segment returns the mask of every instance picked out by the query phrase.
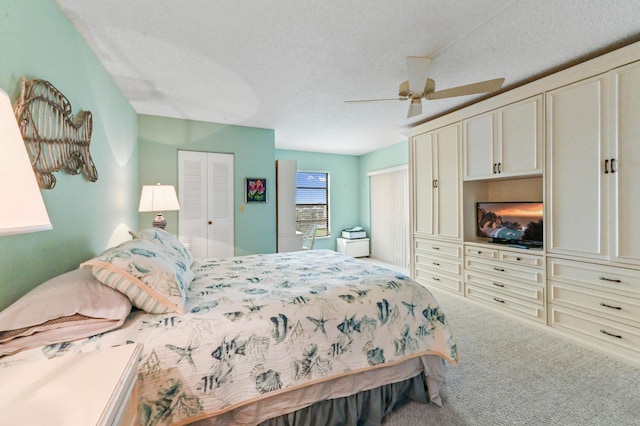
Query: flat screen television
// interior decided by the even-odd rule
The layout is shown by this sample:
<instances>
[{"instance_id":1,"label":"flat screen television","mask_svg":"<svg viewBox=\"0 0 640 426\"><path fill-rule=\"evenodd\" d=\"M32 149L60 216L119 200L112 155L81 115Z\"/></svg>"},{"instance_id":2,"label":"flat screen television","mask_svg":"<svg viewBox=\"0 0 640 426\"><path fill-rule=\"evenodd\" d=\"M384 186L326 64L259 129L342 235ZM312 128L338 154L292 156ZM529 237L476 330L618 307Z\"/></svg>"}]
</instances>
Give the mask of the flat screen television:
<instances>
[{"instance_id":1,"label":"flat screen television","mask_svg":"<svg viewBox=\"0 0 640 426\"><path fill-rule=\"evenodd\" d=\"M492 243L515 244L530 247L542 247L544 234L543 227L543 214L544 210L542 202L477 202L476 207L477 237L490 238Z\"/></svg>"}]
</instances>

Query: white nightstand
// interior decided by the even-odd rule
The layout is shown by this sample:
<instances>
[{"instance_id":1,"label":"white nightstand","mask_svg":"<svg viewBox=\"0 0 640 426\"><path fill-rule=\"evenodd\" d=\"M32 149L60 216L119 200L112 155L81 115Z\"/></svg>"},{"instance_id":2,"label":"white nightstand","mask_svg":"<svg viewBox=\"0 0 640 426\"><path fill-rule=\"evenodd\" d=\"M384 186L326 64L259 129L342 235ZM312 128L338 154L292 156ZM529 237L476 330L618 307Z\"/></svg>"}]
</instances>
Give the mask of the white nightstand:
<instances>
[{"instance_id":1,"label":"white nightstand","mask_svg":"<svg viewBox=\"0 0 640 426\"><path fill-rule=\"evenodd\" d=\"M137 378L137 368L141 350L141 345L131 344L93 352L70 355L43 361L27 362L0 370L0 411L1 423L8 426L45 425L83 426L90 425L132 425L136 419L137 411L135 382Z\"/></svg>"},{"instance_id":2,"label":"white nightstand","mask_svg":"<svg viewBox=\"0 0 640 426\"><path fill-rule=\"evenodd\" d=\"M337 252L353 257L365 257L369 256L369 238L349 239L341 238L337 238Z\"/></svg>"}]
</instances>

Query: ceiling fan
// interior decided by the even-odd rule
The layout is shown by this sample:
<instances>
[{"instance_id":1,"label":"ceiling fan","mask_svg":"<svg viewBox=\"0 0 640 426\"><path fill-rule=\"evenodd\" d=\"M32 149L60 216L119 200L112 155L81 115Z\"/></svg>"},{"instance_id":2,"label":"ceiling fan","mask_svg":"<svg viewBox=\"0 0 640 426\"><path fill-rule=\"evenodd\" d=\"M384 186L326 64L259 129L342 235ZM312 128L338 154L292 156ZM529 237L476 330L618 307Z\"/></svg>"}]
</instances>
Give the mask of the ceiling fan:
<instances>
[{"instance_id":1,"label":"ceiling fan","mask_svg":"<svg viewBox=\"0 0 640 426\"><path fill-rule=\"evenodd\" d=\"M411 100L407 116L409 118L422 114L422 98L430 100L484 93L495 91L501 88L505 78L493 79L436 91L435 88L435 80L428 78L428 72L431 62L431 58L419 56L407 56L408 80L401 83L399 89L398 98L351 100L344 101L347 103L370 102L396 100Z\"/></svg>"}]
</instances>

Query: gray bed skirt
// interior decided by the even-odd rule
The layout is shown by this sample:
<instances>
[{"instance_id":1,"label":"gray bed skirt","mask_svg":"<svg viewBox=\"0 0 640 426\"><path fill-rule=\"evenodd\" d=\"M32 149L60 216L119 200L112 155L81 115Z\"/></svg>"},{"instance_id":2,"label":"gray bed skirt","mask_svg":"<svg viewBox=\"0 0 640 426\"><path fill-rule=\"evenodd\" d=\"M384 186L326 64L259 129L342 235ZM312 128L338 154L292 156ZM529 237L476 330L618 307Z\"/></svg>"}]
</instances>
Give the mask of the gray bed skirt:
<instances>
[{"instance_id":1,"label":"gray bed skirt","mask_svg":"<svg viewBox=\"0 0 640 426\"><path fill-rule=\"evenodd\" d=\"M321 401L310 406L263 422L259 426L314 426L318 425L329 426L373 426L382 424L390 412L401 407L410 401L415 401L425 403L429 402L429 393L427 389L427 381L424 373L400 382L381 386L367 391L363 391L351 396Z\"/></svg>"}]
</instances>

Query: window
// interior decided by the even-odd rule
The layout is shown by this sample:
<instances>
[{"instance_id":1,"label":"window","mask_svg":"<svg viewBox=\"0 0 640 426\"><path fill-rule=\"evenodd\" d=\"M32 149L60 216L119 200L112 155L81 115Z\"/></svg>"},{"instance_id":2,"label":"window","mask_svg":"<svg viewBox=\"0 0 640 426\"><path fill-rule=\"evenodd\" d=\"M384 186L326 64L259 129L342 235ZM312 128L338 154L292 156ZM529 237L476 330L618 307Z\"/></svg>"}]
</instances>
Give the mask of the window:
<instances>
[{"instance_id":1,"label":"window","mask_svg":"<svg viewBox=\"0 0 640 426\"><path fill-rule=\"evenodd\" d=\"M329 226L329 207L328 186L329 174L322 172L297 172L296 183L296 214L297 212L296 227L297 231L305 233L310 225L317 224L317 228L316 237L324 237L330 235Z\"/></svg>"}]
</instances>

